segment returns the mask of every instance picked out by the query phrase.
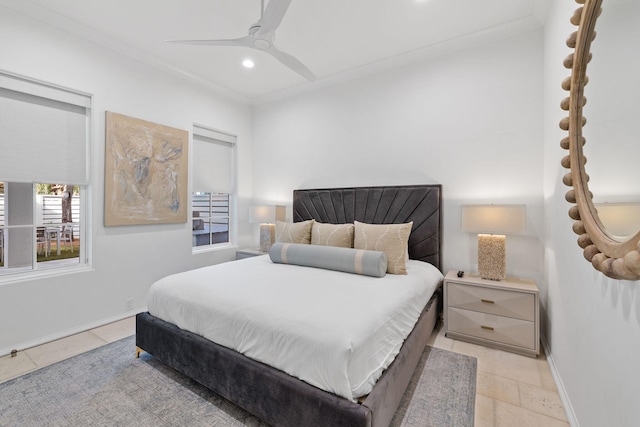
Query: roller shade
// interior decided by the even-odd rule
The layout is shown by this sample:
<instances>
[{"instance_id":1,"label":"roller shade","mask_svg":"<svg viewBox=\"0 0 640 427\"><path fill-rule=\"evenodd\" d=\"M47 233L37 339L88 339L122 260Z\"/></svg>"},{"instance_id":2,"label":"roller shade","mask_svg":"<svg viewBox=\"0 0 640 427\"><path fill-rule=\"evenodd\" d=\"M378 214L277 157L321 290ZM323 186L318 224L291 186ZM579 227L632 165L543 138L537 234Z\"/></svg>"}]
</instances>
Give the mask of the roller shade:
<instances>
[{"instance_id":1,"label":"roller shade","mask_svg":"<svg viewBox=\"0 0 640 427\"><path fill-rule=\"evenodd\" d=\"M233 192L233 182L234 146L235 148L236 137L231 135L196 125L193 131L193 161L192 173L193 181L192 192L226 193L228 194Z\"/></svg>"},{"instance_id":2,"label":"roller shade","mask_svg":"<svg viewBox=\"0 0 640 427\"><path fill-rule=\"evenodd\" d=\"M90 97L38 82L32 82L22 78L0 73L0 160L0 179L10 182L33 182L83 185L87 183L87 146L89 121L87 112L91 101Z\"/></svg>"}]
</instances>

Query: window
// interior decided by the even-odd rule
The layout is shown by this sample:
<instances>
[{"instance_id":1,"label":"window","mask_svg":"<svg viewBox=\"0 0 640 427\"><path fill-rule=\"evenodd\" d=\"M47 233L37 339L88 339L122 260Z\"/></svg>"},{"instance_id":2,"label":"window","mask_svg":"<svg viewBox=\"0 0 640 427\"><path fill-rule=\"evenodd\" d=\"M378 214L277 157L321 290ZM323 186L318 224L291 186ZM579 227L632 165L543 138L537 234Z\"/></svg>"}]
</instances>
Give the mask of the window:
<instances>
[{"instance_id":1,"label":"window","mask_svg":"<svg viewBox=\"0 0 640 427\"><path fill-rule=\"evenodd\" d=\"M199 125L194 125L193 133L192 200L192 247L199 247L232 243L234 193L235 169L235 144L236 140L234 136Z\"/></svg>"},{"instance_id":2,"label":"window","mask_svg":"<svg viewBox=\"0 0 640 427\"><path fill-rule=\"evenodd\" d=\"M193 217L193 234L192 243L194 247L229 242L229 194L221 193L194 192L192 201Z\"/></svg>"},{"instance_id":3,"label":"window","mask_svg":"<svg viewBox=\"0 0 640 427\"><path fill-rule=\"evenodd\" d=\"M88 182L88 147L91 99L88 95L7 73L0 72L0 199L0 276L16 273L30 274L37 270L83 265L87 263L85 244L86 187Z\"/></svg>"},{"instance_id":4,"label":"window","mask_svg":"<svg viewBox=\"0 0 640 427\"><path fill-rule=\"evenodd\" d=\"M34 270L74 266L79 264L81 257L80 244L81 238L80 186L49 184L9 183L0 182L0 275L28 272ZM12 226L7 226L8 221ZM10 250L5 252L5 247Z\"/></svg>"}]
</instances>

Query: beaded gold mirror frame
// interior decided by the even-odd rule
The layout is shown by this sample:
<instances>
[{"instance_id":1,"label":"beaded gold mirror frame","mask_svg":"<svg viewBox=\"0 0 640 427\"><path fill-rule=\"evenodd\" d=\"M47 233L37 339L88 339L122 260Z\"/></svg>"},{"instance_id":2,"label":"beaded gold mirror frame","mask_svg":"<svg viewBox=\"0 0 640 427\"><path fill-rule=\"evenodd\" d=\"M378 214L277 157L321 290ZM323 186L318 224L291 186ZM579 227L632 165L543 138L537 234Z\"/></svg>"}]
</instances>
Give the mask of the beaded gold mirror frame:
<instances>
[{"instance_id":1,"label":"beaded gold mirror frame","mask_svg":"<svg viewBox=\"0 0 640 427\"><path fill-rule=\"evenodd\" d=\"M591 262L594 268L611 278L630 280L640 280L640 231L624 242L619 241L610 236L600 220L594 206L588 184L589 178L585 171L586 158L582 150L586 140L581 132L587 120L582 114L585 103L584 89L588 82L586 70L592 56L590 51L591 43L595 38L595 25L598 17L602 11L601 6L603 0L575 0L582 6L577 9L571 19L571 23L579 28L567 38L567 45L575 50L564 61L564 66L572 71L571 75L562 82L562 88L571 94L561 102L561 108L570 114L560 121L560 128L567 131L569 135L561 141L562 148L569 150L569 154L562 159L561 165L571 171L563 177L563 184L574 188L567 192L565 197L568 202L573 204L569 211L569 216L574 220L573 231L579 235L578 244L584 251L584 257Z\"/></svg>"}]
</instances>

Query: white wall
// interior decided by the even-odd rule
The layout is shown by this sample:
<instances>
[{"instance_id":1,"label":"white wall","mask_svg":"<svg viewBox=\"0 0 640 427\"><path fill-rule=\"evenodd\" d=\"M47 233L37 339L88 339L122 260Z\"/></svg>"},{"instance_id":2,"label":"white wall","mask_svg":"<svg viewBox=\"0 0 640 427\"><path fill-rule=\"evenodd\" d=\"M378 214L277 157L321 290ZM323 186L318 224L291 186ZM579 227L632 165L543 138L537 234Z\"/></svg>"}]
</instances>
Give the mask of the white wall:
<instances>
[{"instance_id":1,"label":"white wall","mask_svg":"<svg viewBox=\"0 0 640 427\"><path fill-rule=\"evenodd\" d=\"M444 269L477 270L477 236L460 233L460 205L464 203L523 203L527 205L528 229L526 236L510 236L507 240L507 273L542 281L543 253L541 241L542 223L542 31L531 33L374 75L302 95L258 106L254 110L254 193L268 201L291 203L293 189L317 187L439 183L443 185L444 213Z\"/></svg>"},{"instance_id":2,"label":"white wall","mask_svg":"<svg viewBox=\"0 0 640 427\"><path fill-rule=\"evenodd\" d=\"M637 358L640 353L640 295L638 283L609 279L594 270L583 257L571 227L572 223L567 214L570 205L563 199L568 188L561 183L562 176L568 171L560 166L560 160L567 152L559 147L559 141L568 134L560 130L557 123L567 114L559 108L560 101L568 94L560 89L560 82L571 73L562 66L562 61L571 51L565 44L566 38L576 29L568 22L577 4L571 1L554 1L551 6L544 34L545 57L544 143L545 151L544 193L545 203L545 260L549 299L545 302L549 326L544 333L551 351L551 361L559 375L561 392L568 396L569 409L576 426L636 426L640 421L640 365ZM627 55L626 60L636 65L640 60L636 55ZM611 148L618 144L616 140L607 142ZM623 80L608 83L612 85L627 83ZM605 8L612 3L604 1ZM588 99L591 83L586 92ZM588 144L593 141L586 135ZM599 60L595 54L593 63Z\"/></svg>"},{"instance_id":3,"label":"white wall","mask_svg":"<svg viewBox=\"0 0 640 427\"><path fill-rule=\"evenodd\" d=\"M154 225L105 228L103 224L104 153L105 110L112 111L190 131L194 122L220 129L238 136L239 212L247 212L251 195L251 107L231 101L139 62L42 24L0 6L0 68L8 71L94 94L91 157L91 213L93 270L79 273L34 280L0 284L0 354L120 318L146 308L146 292L154 280L170 273L234 258L234 249L192 255L190 224ZM239 231L240 244L251 240L250 230L244 214L240 216L242 220ZM134 299L134 310L126 312L126 300Z\"/></svg>"}]
</instances>

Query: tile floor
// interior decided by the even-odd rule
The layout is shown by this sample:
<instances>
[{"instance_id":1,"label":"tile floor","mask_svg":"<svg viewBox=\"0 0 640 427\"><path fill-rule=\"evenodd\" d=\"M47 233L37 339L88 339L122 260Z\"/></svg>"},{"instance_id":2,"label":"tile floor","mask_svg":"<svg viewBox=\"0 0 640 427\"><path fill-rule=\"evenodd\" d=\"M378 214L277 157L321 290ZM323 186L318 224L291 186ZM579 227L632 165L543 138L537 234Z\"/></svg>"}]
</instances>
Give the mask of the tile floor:
<instances>
[{"instance_id":1,"label":"tile floor","mask_svg":"<svg viewBox=\"0 0 640 427\"><path fill-rule=\"evenodd\" d=\"M476 387L475 427L501 427L505 426L532 427L540 426L551 427L569 426L564 409L545 355L541 354L536 359L482 346L451 339L444 336L444 329L440 322L427 344L443 349L476 357L478 361L478 367Z\"/></svg>"},{"instance_id":2,"label":"tile floor","mask_svg":"<svg viewBox=\"0 0 640 427\"><path fill-rule=\"evenodd\" d=\"M135 333L135 316L87 331L18 352L16 357L6 356L0 358L0 383L40 368L88 351L131 335ZM132 349L132 357L136 350Z\"/></svg>"},{"instance_id":3,"label":"tile floor","mask_svg":"<svg viewBox=\"0 0 640 427\"><path fill-rule=\"evenodd\" d=\"M478 369L475 412L475 427L496 426L515 426L522 427L537 426L552 427L569 425L548 364L544 354L535 359L447 338L445 338L441 322L428 343L432 346L472 356L478 358ZM19 352L16 357L7 356L0 358L0 383L37 369L131 335L135 332L135 318L131 317L101 327Z\"/></svg>"}]
</instances>

